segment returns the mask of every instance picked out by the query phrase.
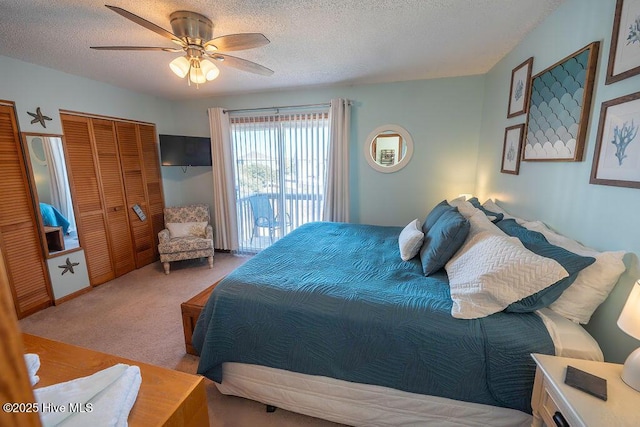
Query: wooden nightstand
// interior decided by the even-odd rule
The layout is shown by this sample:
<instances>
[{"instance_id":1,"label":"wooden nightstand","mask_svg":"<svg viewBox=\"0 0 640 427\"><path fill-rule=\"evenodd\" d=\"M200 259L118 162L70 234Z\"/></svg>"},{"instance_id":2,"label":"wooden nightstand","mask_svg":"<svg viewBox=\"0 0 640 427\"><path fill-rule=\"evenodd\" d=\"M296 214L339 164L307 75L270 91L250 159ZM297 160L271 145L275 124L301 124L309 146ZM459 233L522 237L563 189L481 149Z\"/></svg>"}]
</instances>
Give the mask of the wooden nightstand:
<instances>
[{"instance_id":1,"label":"wooden nightstand","mask_svg":"<svg viewBox=\"0 0 640 427\"><path fill-rule=\"evenodd\" d=\"M576 359L537 354L532 354L537 366L532 399L533 421L532 425L536 427L546 425L550 427L567 425L572 427L587 426L640 426L640 393L625 384L620 377L622 365L617 364ZM606 379L608 400L604 401L564 383L566 368L569 365ZM557 423L552 419L557 413L565 420L566 424Z\"/></svg>"},{"instance_id":2,"label":"wooden nightstand","mask_svg":"<svg viewBox=\"0 0 640 427\"><path fill-rule=\"evenodd\" d=\"M189 354L200 356L193 347L192 344L192 338L196 323L202 311L214 289L222 279L220 279L212 285L187 301L181 304L181 308L185 341L186 351Z\"/></svg>"},{"instance_id":3,"label":"wooden nightstand","mask_svg":"<svg viewBox=\"0 0 640 427\"><path fill-rule=\"evenodd\" d=\"M63 232L61 227L44 226L44 229L48 248L50 252L57 251L61 251L65 250L65 246Z\"/></svg>"}]
</instances>

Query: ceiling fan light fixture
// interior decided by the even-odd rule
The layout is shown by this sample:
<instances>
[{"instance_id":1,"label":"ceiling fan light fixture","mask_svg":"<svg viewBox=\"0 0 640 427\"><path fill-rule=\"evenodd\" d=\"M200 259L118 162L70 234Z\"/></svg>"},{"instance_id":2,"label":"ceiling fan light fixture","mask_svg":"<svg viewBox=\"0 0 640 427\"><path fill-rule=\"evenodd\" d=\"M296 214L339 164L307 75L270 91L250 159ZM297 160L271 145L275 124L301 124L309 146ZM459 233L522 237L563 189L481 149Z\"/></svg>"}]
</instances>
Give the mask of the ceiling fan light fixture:
<instances>
[{"instance_id":1,"label":"ceiling fan light fixture","mask_svg":"<svg viewBox=\"0 0 640 427\"><path fill-rule=\"evenodd\" d=\"M198 61L194 61L189 72L189 77L191 82L195 83L197 85L205 83L207 80L203 71L200 67L200 65Z\"/></svg>"},{"instance_id":2,"label":"ceiling fan light fixture","mask_svg":"<svg viewBox=\"0 0 640 427\"><path fill-rule=\"evenodd\" d=\"M216 79L220 73L219 69L209 60L204 59L200 61L200 68L207 81L210 81Z\"/></svg>"},{"instance_id":3,"label":"ceiling fan light fixture","mask_svg":"<svg viewBox=\"0 0 640 427\"><path fill-rule=\"evenodd\" d=\"M256 48L268 44L269 40L262 33L248 33L230 34L213 38L213 24L209 18L196 12L184 11L173 12L170 16L170 22L173 32L169 31L137 15L118 7L106 5L109 9L143 27L175 43L179 48L135 46L109 46L91 47L92 49L107 50L117 50L162 51L174 53L184 51L184 55L171 61L169 67L178 77L183 78L189 75L187 82L189 86L193 83L197 85L216 79L220 72L214 61L224 62L226 66L253 73L267 76L272 75L273 71L254 62L228 55L224 52Z\"/></svg>"},{"instance_id":4,"label":"ceiling fan light fixture","mask_svg":"<svg viewBox=\"0 0 640 427\"><path fill-rule=\"evenodd\" d=\"M178 77L183 78L189 73L191 65L189 61L185 56L180 56L182 57L175 58L169 65L170 68Z\"/></svg>"}]
</instances>

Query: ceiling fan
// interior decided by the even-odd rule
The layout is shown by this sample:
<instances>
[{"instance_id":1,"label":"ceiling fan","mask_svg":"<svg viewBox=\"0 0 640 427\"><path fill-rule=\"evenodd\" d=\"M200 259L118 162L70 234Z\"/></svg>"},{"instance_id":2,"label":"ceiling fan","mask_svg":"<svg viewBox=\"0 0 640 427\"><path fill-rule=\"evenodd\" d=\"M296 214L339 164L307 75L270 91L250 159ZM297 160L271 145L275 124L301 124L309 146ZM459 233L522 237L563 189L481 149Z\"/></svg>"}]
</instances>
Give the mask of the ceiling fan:
<instances>
[{"instance_id":1,"label":"ceiling fan","mask_svg":"<svg viewBox=\"0 0 640 427\"><path fill-rule=\"evenodd\" d=\"M161 51L177 53L182 51L186 54L173 60L169 65L172 71L181 78L189 76L189 81L198 85L214 79L219 76L219 69L208 59L212 59L217 63L252 73L268 76L274 73L271 69L247 60L228 55L222 52L243 50L263 46L270 42L262 33L246 33L226 35L213 38L213 25L210 19L198 13L187 11L175 11L170 16L170 22L173 32L168 31L157 25L119 7L106 5L106 7L126 18L172 41L179 46L175 48L131 46L92 46L91 49L102 50Z\"/></svg>"}]
</instances>

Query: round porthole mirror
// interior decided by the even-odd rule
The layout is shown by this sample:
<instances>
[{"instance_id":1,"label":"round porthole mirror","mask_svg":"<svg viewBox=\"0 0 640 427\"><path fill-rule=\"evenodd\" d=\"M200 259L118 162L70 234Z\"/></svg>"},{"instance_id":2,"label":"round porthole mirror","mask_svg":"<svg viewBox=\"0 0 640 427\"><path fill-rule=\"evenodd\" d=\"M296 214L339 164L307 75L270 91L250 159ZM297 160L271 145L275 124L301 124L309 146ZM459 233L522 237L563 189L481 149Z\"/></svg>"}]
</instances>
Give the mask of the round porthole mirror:
<instances>
[{"instance_id":1,"label":"round porthole mirror","mask_svg":"<svg viewBox=\"0 0 640 427\"><path fill-rule=\"evenodd\" d=\"M32 136L34 137L29 137L28 142L30 153L31 159L40 165L45 166L47 165L47 160L44 148L44 142L40 136Z\"/></svg>"},{"instance_id":2,"label":"round porthole mirror","mask_svg":"<svg viewBox=\"0 0 640 427\"><path fill-rule=\"evenodd\" d=\"M406 166L409 162L413 153L413 142L409 133L403 128L397 125L387 124L374 129L367 138L364 145L365 157L370 166L379 172L388 173L396 172Z\"/></svg>"}]
</instances>

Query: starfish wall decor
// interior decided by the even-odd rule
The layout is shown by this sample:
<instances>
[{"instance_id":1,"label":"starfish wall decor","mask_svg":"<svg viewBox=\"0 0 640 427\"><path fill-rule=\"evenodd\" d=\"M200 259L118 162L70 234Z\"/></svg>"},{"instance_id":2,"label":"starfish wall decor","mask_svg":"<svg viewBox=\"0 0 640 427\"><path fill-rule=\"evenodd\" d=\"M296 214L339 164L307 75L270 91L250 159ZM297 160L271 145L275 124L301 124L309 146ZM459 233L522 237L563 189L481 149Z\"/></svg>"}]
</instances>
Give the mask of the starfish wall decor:
<instances>
[{"instance_id":1,"label":"starfish wall decor","mask_svg":"<svg viewBox=\"0 0 640 427\"><path fill-rule=\"evenodd\" d=\"M27 113L34 118L31 122L31 124L38 122L46 129L46 125L45 121L50 121L53 119L49 117L42 114L41 109L42 108L38 107L37 106L36 113L28 112Z\"/></svg>"},{"instance_id":2,"label":"starfish wall decor","mask_svg":"<svg viewBox=\"0 0 640 427\"><path fill-rule=\"evenodd\" d=\"M67 272L70 272L71 274L75 274L74 269L74 267L79 265L79 263L77 263L71 262L69 258L67 257L65 265L61 265L57 267L63 269L61 275L63 275Z\"/></svg>"}]
</instances>

